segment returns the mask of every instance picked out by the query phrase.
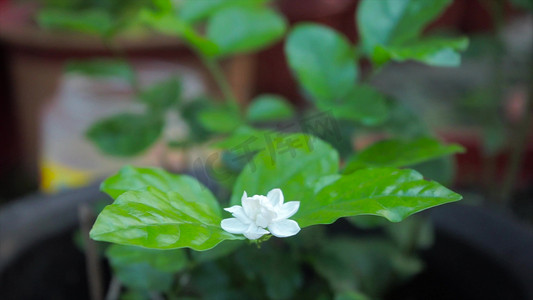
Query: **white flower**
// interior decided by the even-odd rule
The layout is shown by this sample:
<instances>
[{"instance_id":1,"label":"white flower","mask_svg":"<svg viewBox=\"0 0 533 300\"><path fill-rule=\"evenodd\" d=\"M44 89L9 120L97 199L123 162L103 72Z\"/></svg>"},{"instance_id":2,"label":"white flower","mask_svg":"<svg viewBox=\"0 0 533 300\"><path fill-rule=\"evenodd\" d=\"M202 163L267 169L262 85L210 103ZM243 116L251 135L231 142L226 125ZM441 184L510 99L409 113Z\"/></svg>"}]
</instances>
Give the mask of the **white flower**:
<instances>
[{"instance_id":1,"label":"white flower","mask_svg":"<svg viewBox=\"0 0 533 300\"><path fill-rule=\"evenodd\" d=\"M284 203L283 192L279 189L272 189L266 196L260 195L256 195L248 197L245 190L241 200L242 206L237 205L224 209L232 214L234 218L225 219L221 221L221 227L226 231L235 234L244 234L245 237L252 240L257 239L266 234L271 234L277 237L287 237L295 235L300 231L300 227L296 221L287 219L296 213L299 208L300 201L293 201Z\"/></svg>"}]
</instances>

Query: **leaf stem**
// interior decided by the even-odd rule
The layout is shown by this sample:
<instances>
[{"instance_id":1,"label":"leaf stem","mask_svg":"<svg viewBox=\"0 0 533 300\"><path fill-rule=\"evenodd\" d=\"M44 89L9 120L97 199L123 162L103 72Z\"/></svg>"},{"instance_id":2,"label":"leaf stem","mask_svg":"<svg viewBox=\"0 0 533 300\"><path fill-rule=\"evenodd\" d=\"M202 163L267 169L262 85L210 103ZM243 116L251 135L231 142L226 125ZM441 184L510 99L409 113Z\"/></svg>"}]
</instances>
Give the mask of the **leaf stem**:
<instances>
[{"instance_id":1,"label":"leaf stem","mask_svg":"<svg viewBox=\"0 0 533 300\"><path fill-rule=\"evenodd\" d=\"M219 64L216 60L201 53L197 51L197 54L201 60L213 77L218 87L226 101L228 101L232 108L239 112L239 105L236 97L223 71Z\"/></svg>"}]
</instances>

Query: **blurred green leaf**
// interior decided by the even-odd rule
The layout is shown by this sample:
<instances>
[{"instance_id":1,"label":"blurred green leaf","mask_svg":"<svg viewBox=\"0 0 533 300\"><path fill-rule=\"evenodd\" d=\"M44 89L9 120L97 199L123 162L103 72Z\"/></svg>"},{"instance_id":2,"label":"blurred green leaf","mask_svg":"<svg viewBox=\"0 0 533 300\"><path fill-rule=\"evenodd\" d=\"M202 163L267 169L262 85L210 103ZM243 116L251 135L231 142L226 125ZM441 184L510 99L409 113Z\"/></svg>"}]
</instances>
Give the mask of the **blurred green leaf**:
<instances>
[{"instance_id":1,"label":"blurred green leaf","mask_svg":"<svg viewBox=\"0 0 533 300\"><path fill-rule=\"evenodd\" d=\"M353 47L347 39L336 31L325 26L313 24L301 24L294 27L288 36L285 48L285 53L292 71L300 84L314 99L324 101L341 99L348 94L357 79L358 73L355 61L355 56Z\"/></svg>"},{"instance_id":2,"label":"blurred green leaf","mask_svg":"<svg viewBox=\"0 0 533 300\"><path fill-rule=\"evenodd\" d=\"M150 292L145 290L141 290L131 289L131 288L121 294L119 299L122 300L151 300L150 296Z\"/></svg>"},{"instance_id":3,"label":"blurred green leaf","mask_svg":"<svg viewBox=\"0 0 533 300\"><path fill-rule=\"evenodd\" d=\"M76 73L91 77L112 78L120 78L125 80L130 83L133 83L134 79L134 72L131 66L127 61L111 59L94 59L90 60L72 60L68 61L65 67L65 72L70 73Z\"/></svg>"},{"instance_id":4,"label":"blurred green leaf","mask_svg":"<svg viewBox=\"0 0 533 300\"><path fill-rule=\"evenodd\" d=\"M432 223L424 218L415 216L406 219L399 223L390 223L385 226L385 230L389 237L406 253L410 253L417 250L426 249L430 248L433 244L434 240L434 233Z\"/></svg>"},{"instance_id":5,"label":"blurred green leaf","mask_svg":"<svg viewBox=\"0 0 533 300\"><path fill-rule=\"evenodd\" d=\"M303 283L303 277L300 270L300 266L296 258L285 252L267 245L265 245L259 250L248 247L242 248L235 256L238 265L243 271L247 281L260 280L267 294L269 299L292 299L296 296L297 290Z\"/></svg>"},{"instance_id":6,"label":"blurred green leaf","mask_svg":"<svg viewBox=\"0 0 533 300\"><path fill-rule=\"evenodd\" d=\"M320 190L315 197L302 202L299 210L294 217L302 228L317 224L330 224L342 217L362 215L374 215L381 216L392 222L398 222L417 212L439 205L460 200L461 196L446 188L436 182L424 180L422 175L415 171L406 169L401 170L389 168L371 168L359 170L349 175L343 175Z\"/></svg>"},{"instance_id":7,"label":"blurred green leaf","mask_svg":"<svg viewBox=\"0 0 533 300\"><path fill-rule=\"evenodd\" d=\"M159 271L173 273L184 269L187 263L187 257L183 249L163 250L148 249L134 246L129 246L114 244L108 248L106 255L114 266L125 266L135 264L141 264L146 263L151 267Z\"/></svg>"},{"instance_id":8,"label":"blurred green leaf","mask_svg":"<svg viewBox=\"0 0 533 300\"><path fill-rule=\"evenodd\" d=\"M381 299L387 289L417 273L423 268L420 260L403 254L396 246L386 239L374 238L357 238L339 237L326 240L320 248L314 250L311 254L311 263L316 272L326 279L336 294L361 292L365 293L372 299Z\"/></svg>"},{"instance_id":9,"label":"blurred green leaf","mask_svg":"<svg viewBox=\"0 0 533 300\"><path fill-rule=\"evenodd\" d=\"M301 201L302 206L313 197L316 181L321 177L337 173L339 162L338 154L330 145L316 138L300 134L292 134L273 142L268 148L261 151L247 164L239 176L233 190L231 201L232 205L239 204L244 190L250 195L258 194L264 195L273 188L281 188L287 201Z\"/></svg>"},{"instance_id":10,"label":"blurred green leaf","mask_svg":"<svg viewBox=\"0 0 533 300\"><path fill-rule=\"evenodd\" d=\"M213 132L222 133L226 133L231 132L237 128L243 123L238 113L233 110L229 107L223 106L219 106L215 108L209 108L198 113L198 120L203 127L208 130Z\"/></svg>"},{"instance_id":11,"label":"blurred green leaf","mask_svg":"<svg viewBox=\"0 0 533 300\"><path fill-rule=\"evenodd\" d=\"M112 16L106 11L98 9L89 9L77 11L74 11L66 9L43 9L39 11L37 18L39 25L47 29L73 31L87 34L91 34L106 37L113 29L114 25Z\"/></svg>"},{"instance_id":12,"label":"blurred green leaf","mask_svg":"<svg viewBox=\"0 0 533 300\"><path fill-rule=\"evenodd\" d=\"M460 65L461 61L461 56L459 52L467 49L469 43L466 37L458 38L429 38L397 46L390 46L376 45L372 54L372 59L378 66L386 63L390 60L401 62L412 60L421 62L431 66L448 67L455 67Z\"/></svg>"},{"instance_id":13,"label":"blurred green leaf","mask_svg":"<svg viewBox=\"0 0 533 300\"><path fill-rule=\"evenodd\" d=\"M372 0L363 0L359 5L357 12L357 22L364 49L367 54L372 54L377 45L388 46L397 46L415 40L420 34L426 25L440 15L453 0L382 0L378 1Z\"/></svg>"},{"instance_id":14,"label":"blurred green leaf","mask_svg":"<svg viewBox=\"0 0 533 300\"><path fill-rule=\"evenodd\" d=\"M217 12L209 21L207 25L207 38L218 46L218 56L247 52L258 50L272 44L276 41L281 38L285 31L286 25L284 18L274 11L264 8L231 7Z\"/></svg>"},{"instance_id":15,"label":"blurred green leaf","mask_svg":"<svg viewBox=\"0 0 533 300\"><path fill-rule=\"evenodd\" d=\"M203 263L225 257L236 251L245 244L243 241L227 241L220 244L213 248L208 251L200 251L202 252L196 251L191 253L192 257L196 263Z\"/></svg>"},{"instance_id":16,"label":"blurred green leaf","mask_svg":"<svg viewBox=\"0 0 533 300\"><path fill-rule=\"evenodd\" d=\"M189 25L180 19L176 14L156 12L146 9L141 11L139 18L143 22L158 31L166 35L177 36L182 38L198 51L209 57L218 54L219 50L216 44L200 35Z\"/></svg>"},{"instance_id":17,"label":"blurred green leaf","mask_svg":"<svg viewBox=\"0 0 533 300\"><path fill-rule=\"evenodd\" d=\"M214 247L219 243L225 240L243 239L226 232L220 227L221 217L221 208L213 212L209 207L211 199L201 198L189 199L174 191L163 192L153 187L149 187L142 191L129 191L121 195L99 215L90 233L91 238L95 240L155 249L171 249L187 247L200 251L207 250Z\"/></svg>"},{"instance_id":18,"label":"blurred green leaf","mask_svg":"<svg viewBox=\"0 0 533 300\"><path fill-rule=\"evenodd\" d=\"M166 291L171 287L173 280L173 273L182 270L185 266L187 262L186 255L181 249L175 250L156 250L137 247L120 245L114 244L109 247L106 255L116 276L126 286L133 289L144 291Z\"/></svg>"},{"instance_id":19,"label":"blurred green leaf","mask_svg":"<svg viewBox=\"0 0 533 300\"><path fill-rule=\"evenodd\" d=\"M149 115L124 113L100 120L95 123L87 130L86 135L99 149L105 153L115 156L131 156L139 154L150 147L160 136L163 126L163 122L161 118Z\"/></svg>"},{"instance_id":20,"label":"blurred green leaf","mask_svg":"<svg viewBox=\"0 0 533 300\"><path fill-rule=\"evenodd\" d=\"M282 138L286 134L284 134L270 130L257 129L244 125L234 130L227 138L213 144L213 147L231 151L234 150L239 150L251 152L266 149L276 139Z\"/></svg>"},{"instance_id":21,"label":"blurred green leaf","mask_svg":"<svg viewBox=\"0 0 533 300\"><path fill-rule=\"evenodd\" d=\"M179 17L187 22L197 22L212 16L214 14L223 9L233 7L257 7L271 0L211 0L207 1L189 0L185 0L179 3L178 12Z\"/></svg>"},{"instance_id":22,"label":"blurred green leaf","mask_svg":"<svg viewBox=\"0 0 533 300\"><path fill-rule=\"evenodd\" d=\"M181 94L181 83L178 77L173 76L165 80L158 82L144 90L140 94L140 99L150 107L153 111L162 112L171 107L179 102Z\"/></svg>"},{"instance_id":23,"label":"blurred green leaf","mask_svg":"<svg viewBox=\"0 0 533 300\"><path fill-rule=\"evenodd\" d=\"M345 120L356 121L368 126L374 126L385 121L388 116L388 109L386 105L385 96L370 86L366 85L354 85L349 91L347 95L335 101L318 101L317 106L324 111L328 111L338 119Z\"/></svg>"},{"instance_id":24,"label":"blurred green leaf","mask_svg":"<svg viewBox=\"0 0 533 300\"><path fill-rule=\"evenodd\" d=\"M363 294L356 292L344 292L346 293L342 293L335 296L335 300L370 300L370 298L369 298Z\"/></svg>"},{"instance_id":25,"label":"blurred green leaf","mask_svg":"<svg viewBox=\"0 0 533 300\"><path fill-rule=\"evenodd\" d=\"M422 120L419 115L415 114L414 110L397 100L392 99L388 101L388 107L389 115L387 119L380 127L382 129L386 132L396 137L400 137L410 139L416 138L422 136L429 136L431 133L428 127Z\"/></svg>"},{"instance_id":26,"label":"blurred green leaf","mask_svg":"<svg viewBox=\"0 0 533 300\"><path fill-rule=\"evenodd\" d=\"M514 5L525 9L532 10L533 10L533 0L511 0L511 1Z\"/></svg>"},{"instance_id":27,"label":"blurred green leaf","mask_svg":"<svg viewBox=\"0 0 533 300\"><path fill-rule=\"evenodd\" d=\"M344 172L346 175L358 169L370 167L389 167L393 168L409 166L451 154L464 152L464 148L457 144L445 145L433 138L427 137L421 137L413 140L393 139L380 141L353 155L347 163Z\"/></svg>"},{"instance_id":28,"label":"blurred green leaf","mask_svg":"<svg viewBox=\"0 0 533 300\"><path fill-rule=\"evenodd\" d=\"M246 117L248 121L255 122L264 122L281 120L290 119L294 114L294 109L286 99L280 96L274 95L265 94L254 98L248 108Z\"/></svg>"},{"instance_id":29,"label":"blurred green leaf","mask_svg":"<svg viewBox=\"0 0 533 300\"><path fill-rule=\"evenodd\" d=\"M197 142L197 143L206 141L211 135L211 132L203 127L201 122L199 120L199 116L201 112L213 106L212 105L211 101L207 99L200 98L193 101L188 102L180 104L180 113L182 117L187 124L189 128L189 140L192 142Z\"/></svg>"},{"instance_id":30,"label":"blurred green leaf","mask_svg":"<svg viewBox=\"0 0 533 300\"><path fill-rule=\"evenodd\" d=\"M451 185L454 183L456 167L455 166L455 158L452 156L443 156L435 159L430 160L419 163L410 167L423 175L427 179L433 180L439 182L444 185Z\"/></svg>"}]
</instances>

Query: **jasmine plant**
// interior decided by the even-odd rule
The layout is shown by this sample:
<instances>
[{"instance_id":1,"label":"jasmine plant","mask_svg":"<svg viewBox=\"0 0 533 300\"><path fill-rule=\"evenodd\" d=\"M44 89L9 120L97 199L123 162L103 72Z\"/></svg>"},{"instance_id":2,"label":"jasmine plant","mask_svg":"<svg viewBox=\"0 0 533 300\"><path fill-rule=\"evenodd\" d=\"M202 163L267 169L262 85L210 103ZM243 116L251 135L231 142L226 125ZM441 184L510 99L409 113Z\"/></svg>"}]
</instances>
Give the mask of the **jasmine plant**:
<instances>
[{"instance_id":1,"label":"jasmine plant","mask_svg":"<svg viewBox=\"0 0 533 300\"><path fill-rule=\"evenodd\" d=\"M465 37L423 36L423 29L443 12L452 0L364 0L360 2L356 17L361 42L355 46L342 34L326 26L312 23L297 24L289 30L283 17L265 0L172 1L158 0L139 10L135 23L184 40L210 70L222 93L226 104L208 104L187 121L217 137L211 146L224 152L225 157L235 157L238 147L246 144L247 159L238 163L226 159L211 168L226 168L225 176L213 176L218 186L215 194L191 175L171 173L161 169L126 166L101 184L101 190L113 198L113 202L100 213L90 233L91 239L111 243L106 253L116 277L123 283L123 298L154 298L154 293L173 299L372 299L383 297L387 290L422 270L423 264L415 252L431 245L431 225L420 218L408 217L429 208L461 200L461 196L432 179L444 178L439 170L449 155L463 151L461 146L443 144L421 123L414 113L372 85L372 80L386 64L414 61L432 66L452 67L460 64L460 54L469 44ZM289 65L310 107L309 111L297 116L283 96L261 95L246 108L240 108L218 64L224 57L260 50L286 35L285 54ZM152 124L130 119L113 132L101 124L89 130L89 137L106 152L113 153L125 132L141 133ZM255 125L290 118L302 118L311 113L317 113L334 127L332 132L319 128L285 131ZM367 237L333 233L325 225L334 223L341 218L359 228L381 228L382 235ZM355 152L351 145L351 138L362 132L386 133L387 138ZM153 104L163 100L155 92L147 103L149 115L159 120L163 112L172 108L183 113L185 107ZM126 154L137 154L158 138L154 133L142 146ZM349 143L328 143L332 135L341 134ZM360 60L370 60L371 69L362 71L359 67ZM160 133L163 122L155 122L159 129L150 132Z\"/></svg>"}]
</instances>

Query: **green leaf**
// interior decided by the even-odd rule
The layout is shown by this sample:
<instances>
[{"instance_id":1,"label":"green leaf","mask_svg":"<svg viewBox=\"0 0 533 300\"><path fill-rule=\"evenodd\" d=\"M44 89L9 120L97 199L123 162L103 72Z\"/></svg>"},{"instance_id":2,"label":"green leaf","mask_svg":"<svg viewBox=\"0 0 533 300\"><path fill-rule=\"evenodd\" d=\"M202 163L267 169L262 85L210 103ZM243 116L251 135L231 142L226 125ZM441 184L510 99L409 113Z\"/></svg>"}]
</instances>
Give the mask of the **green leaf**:
<instances>
[{"instance_id":1,"label":"green leaf","mask_svg":"<svg viewBox=\"0 0 533 300\"><path fill-rule=\"evenodd\" d=\"M369 298L363 294L355 292L344 292L346 293L342 293L335 296L335 300L370 300L370 298Z\"/></svg>"},{"instance_id":2,"label":"green leaf","mask_svg":"<svg viewBox=\"0 0 533 300\"><path fill-rule=\"evenodd\" d=\"M82 33L103 36L105 36L110 33L113 28L113 17L106 11L98 9L88 9L79 11L75 11L59 9L42 9L37 16L37 20L39 25L47 29L74 31Z\"/></svg>"},{"instance_id":3,"label":"green leaf","mask_svg":"<svg viewBox=\"0 0 533 300\"><path fill-rule=\"evenodd\" d=\"M289 119L294 115L294 109L285 98L275 95L267 95L269 94L257 97L253 100L248 108L246 117L248 121L255 122L262 122L282 120Z\"/></svg>"},{"instance_id":4,"label":"green leaf","mask_svg":"<svg viewBox=\"0 0 533 300\"><path fill-rule=\"evenodd\" d=\"M198 120L204 128L210 131L220 133L226 133L231 132L237 128L243 123L240 117L237 112L233 111L230 107L220 106L221 107L207 109L202 111L198 114Z\"/></svg>"},{"instance_id":5,"label":"green leaf","mask_svg":"<svg viewBox=\"0 0 533 300\"><path fill-rule=\"evenodd\" d=\"M217 12L209 21L207 25L207 38L218 46L218 56L254 51L266 47L281 38L285 31L286 23L282 16L274 11L264 8L231 7Z\"/></svg>"},{"instance_id":6,"label":"green leaf","mask_svg":"<svg viewBox=\"0 0 533 300\"><path fill-rule=\"evenodd\" d=\"M415 171L406 169L401 170L389 168L371 168L359 170L349 175L344 175L320 190L315 197L308 201L302 203L294 218L302 228L317 224L329 224L341 217L364 215L375 215L384 217L392 222L398 222L417 212L439 205L460 200L461 196L446 188L436 182L424 180L422 175Z\"/></svg>"},{"instance_id":7,"label":"green leaf","mask_svg":"<svg viewBox=\"0 0 533 300\"><path fill-rule=\"evenodd\" d=\"M108 154L116 156L131 156L139 154L151 146L160 136L163 126L163 122L160 118L148 115L123 113L98 121L91 126L85 134L99 149Z\"/></svg>"},{"instance_id":8,"label":"green leaf","mask_svg":"<svg viewBox=\"0 0 533 300\"><path fill-rule=\"evenodd\" d=\"M181 270L186 266L187 260L185 252L181 249L173 250L158 250L113 244L108 249L106 255L115 274L124 285L132 289L136 289L150 291L163 291L167 290L171 287L173 280L173 274Z\"/></svg>"},{"instance_id":9,"label":"green leaf","mask_svg":"<svg viewBox=\"0 0 533 300\"><path fill-rule=\"evenodd\" d=\"M167 109L179 102L181 93L181 83L178 77L173 76L165 80L158 82L155 84L144 90L140 94L140 99L150 107L154 111L162 112Z\"/></svg>"},{"instance_id":10,"label":"green leaf","mask_svg":"<svg viewBox=\"0 0 533 300\"><path fill-rule=\"evenodd\" d=\"M183 249L165 250L160 250L150 249L133 246L129 246L114 244L107 249L106 255L113 265L118 265L123 266L133 264L145 263L156 270L173 273L184 269L187 263L187 256Z\"/></svg>"},{"instance_id":11,"label":"green leaf","mask_svg":"<svg viewBox=\"0 0 533 300\"><path fill-rule=\"evenodd\" d=\"M196 252L192 252L191 254L193 258L196 263L203 263L225 257L234 252L245 244L243 241L227 241L218 245L214 248L208 251Z\"/></svg>"},{"instance_id":12,"label":"green leaf","mask_svg":"<svg viewBox=\"0 0 533 300\"><path fill-rule=\"evenodd\" d=\"M374 126L383 122L388 118L388 110L385 96L370 86L366 85L358 85L352 87L346 96L336 101L318 101L317 106L324 111L328 111L338 119L356 121L368 126Z\"/></svg>"},{"instance_id":13,"label":"green leaf","mask_svg":"<svg viewBox=\"0 0 533 300\"><path fill-rule=\"evenodd\" d=\"M162 33L168 35L181 37L186 41L194 48L209 57L219 53L217 45L200 35L188 24L178 18L175 14L167 13L159 13L146 9L142 10L139 17L141 21Z\"/></svg>"},{"instance_id":14,"label":"green leaf","mask_svg":"<svg viewBox=\"0 0 533 300\"><path fill-rule=\"evenodd\" d=\"M218 202L209 189L192 177L187 175L180 175L172 174L161 169L155 168L142 168L130 166L125 166L116 174L107 178L101 185L100 189L115 199L127 191L142 191L149 187L153 187L165 192L176 192L189 201L206 204L206 212L215 215L219 215L220 208Z\"/></svg>"},{"instance_id":15,"label":"green leaf","mask_svg":"<svg viewBox=\"0 0 533 300\"><path fill-rule=\"evenodd\" d=\"M430 38L417 41L399 46L387 46L377 45L372 54L372 59L378 66L386 63L390 60L401 62L412 60L421 62L431 66L448 67L455 67L460 65L461 61L461 56L459 52L467 49L468 45L468 38L464 37L458 38Z\"/></svg>"},{"instance_id":16,"label":"green leaf","mask_svg":"<svg viewBox=\"0 0 533 300\"><path fill-rule=\"evenodd\" d=\"M358 169L370 167L389 167L393 168L409 166L451 154L464 152L464 148L457 144L445 145L436 139L429 137L422 137L412 140L392 139L380 141L368 147L362 151L357 153L349 159L346 165L344 173L348 174Z\"/></svg>"},{"instance_id":17,"label":"green leaf","mask_svg":"<svg viewBox=\"0 0 533 300\"><path fill-rule=\"evenodd\" d=\"M131 66L128 62L123 60L103 59L94 59L90 60L69 60L64 69L68 73L76 73L91 77L112 78L120 78L132 83L134 80L134 72Z\"/></svg>"},{"instance_id":18,"label":"green leaf","mask_svg":"<svg viewBox=\"0 0 533 300\"><path fill-rule=\"evenodd\" d=\"M282 137L283 134L269 130L261 130L249 127L250 126L241 126L233 131L227 138L217 142L211 146L215 148L219 148L225 150L240 150L244 151L253 152L260 150L266 149L272 142L276 138Z\"/></svg>"},{"instance_id":19,"label":"green leaf","mask_svg":"<svg viewBox=\"0 0 533 300\"><path fill-rule=\"evenodd\" d=\"M512 3L516 6L526 9L531 10L533 11L533 0L511 0Z\"/></svg>"},{"instance_id":20,"label":"green leaf","mask_svg":"<svg viewBox=\"0 0 533 300\"><path fill-rule=\"evenodd\" d=\"M301 134L293 134L281 138L273 142L268 148L261 151L244 167L235 184L231 200L232 205L239 204L244 191L251 195L257 194L264 195L273 188L281 188L287 201L302 201L302 205L312 198L316 183L321 177L337 173L339 162L338 154L330 145L316 138Z\"/></svg>"},{"instance_id":21,"label":"green leaf","mask_svg":"<svg viewBox=\"0 0 533 300\"><path fill-rule=\"evenodd\" d=\"M165 193L153 187L149 187L142 191L130 191L121 195L99 215L90 233L91 238L98 241L105 241L120 244L138 246L155 249L171 249L187 247L200 251L207 250L226 240L243 239L226 232L221 227L220 207L216 212L211 210L207 201L202 198L192 199L186 198L179 193L171 191Z\"/></svg>"},{"instance_id":22,"label":"green leaf","mask_svg":"<svg viewBox=\"0 0 533 300\"><path fill-rule=\"evenodd\" d=\"M294 27L288 37L285 48L285 52L288 59L289 65L300 84L314 99L321 100L332 100L341 99L351 90L357 79L358 74L355 61L355 52L349 41L343 36L337 32L325 26L312 24L301 24Z\"/></svg>"},{"instance_id":23,"label":"green leaf","mask_svg":"<svg viewBox=\"0 0 533 300\"><path fill-rule=\"evenodd\" d=\"M382 0L378 1L372 0L363 0L360 4L357 13L357 22L364 49L367 54L372 54L377 45L389 46L390 45L401 45L417 38L427 24L439 16L452 1L450 0Z\"/></svg>"},{"instance_id":24,"label":"green leaf","mask_svg":"<svg viewBox=\"0 0 533 300\"><path fill-rule=\"evenodd\" d=\"M292 256L290 252L285 252L278 248L275 248L268 244L264 244L260 251L249 247L243 247L235 256L237 265L243 272L245 277L248 281L259 280L269 299L294 299L297 294L297 289L303 284L303 278L297 258Z\"/></svg>"},{"instance_id":25,"label":"green leaf","mask_svg":"<svg viewBox=\"0 0 533 300\"><path fill-rule=\"evenodd\" d=\"M318 274L325 278L329 283L334 292L338 294L358 292L362 292L372 299L384 299L384 292L411 276L421 271L423 263L415 257L406 255L397 247L387 239L379 238L359 238L337 237L326 240L321 246L311 252L311 264Z\"/></svg>"},{"instance_id":26,"label":"green leaf","mask_svg":"<svg viewBox=\"0 0 533 300\"><path fill-rule=\"evenodd\" d=\"M185 0L180 3L178 13L179 17L187 22L192 23L205 19L212 16L214 14L223 9L231 7L257 7L270 0L211 0L207 1L189 0Z\"/></svg>"}]
</instances>

